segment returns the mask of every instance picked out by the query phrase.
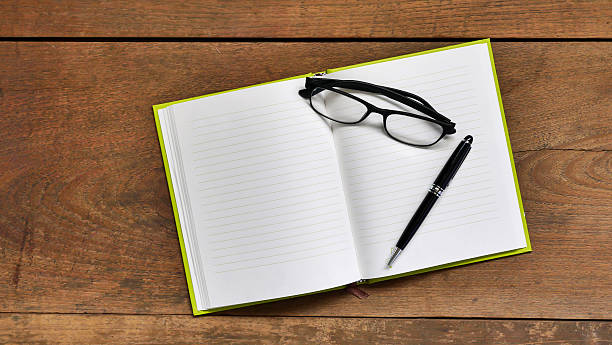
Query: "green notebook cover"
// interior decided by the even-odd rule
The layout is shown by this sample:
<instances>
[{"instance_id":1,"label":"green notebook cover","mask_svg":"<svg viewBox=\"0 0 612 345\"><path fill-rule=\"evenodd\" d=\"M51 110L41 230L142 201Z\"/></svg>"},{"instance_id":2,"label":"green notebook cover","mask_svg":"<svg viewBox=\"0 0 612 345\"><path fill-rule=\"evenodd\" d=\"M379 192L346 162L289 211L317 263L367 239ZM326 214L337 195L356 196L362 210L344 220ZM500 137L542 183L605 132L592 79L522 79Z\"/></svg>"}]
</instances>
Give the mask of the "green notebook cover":
<instances>
[{"instance_id":1,"label":"green notebook cover","mask_svg":"<svg viewBox=\"0 0 612 345\"><path fill-rule=\"evenodd\" d=\"M484 39L420 52L338 68L328 69L325 73L330 73L347 69L383 62L415 56L428 54L440 51L478 44L487 44L503 123L508 152L513 173L515 186L527 245L523 248L474 258L391 276L367 280L363 283L373 283L396 278L428 272L441 269L453 267L524 253L532 251L520 191L507 128L496 71L494 63L490 39ZM194 315L201 315L248 306L328 291L343 289L345 286L304 294L280 298L205 310L197 310L195 298L179 217L171 178L160 124L158 111L171 105L201 98L248 88L288 80L312 76L316 73L307 74L249 86L171 102L155 105L153 107L156 126L172 205L177 229L192 309Z\"/></svg>"}]
</instances>

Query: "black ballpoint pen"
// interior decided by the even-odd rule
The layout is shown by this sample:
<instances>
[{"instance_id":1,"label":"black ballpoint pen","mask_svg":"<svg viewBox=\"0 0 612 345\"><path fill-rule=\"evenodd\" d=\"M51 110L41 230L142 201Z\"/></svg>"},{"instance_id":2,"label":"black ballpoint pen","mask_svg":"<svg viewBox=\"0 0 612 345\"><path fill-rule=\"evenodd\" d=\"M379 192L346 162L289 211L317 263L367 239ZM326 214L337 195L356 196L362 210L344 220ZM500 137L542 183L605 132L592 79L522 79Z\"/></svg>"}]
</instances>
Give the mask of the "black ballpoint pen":
<instances>
[{"instance_id":1,"label":"black ballpoint pen","mask_svg":"<svg viewBox=\"0 0 612 345\"><path fill-rule=\"evenodd\" d=\"M398 257L415 234L437 200L453 178L467 156L471 149L471 145L473 141L473 137L468 134L460 143L454 151L440 172L420 205L406 227L393 250L387 265L390 268L393 263Z\"/></svg>"}]
</instances>

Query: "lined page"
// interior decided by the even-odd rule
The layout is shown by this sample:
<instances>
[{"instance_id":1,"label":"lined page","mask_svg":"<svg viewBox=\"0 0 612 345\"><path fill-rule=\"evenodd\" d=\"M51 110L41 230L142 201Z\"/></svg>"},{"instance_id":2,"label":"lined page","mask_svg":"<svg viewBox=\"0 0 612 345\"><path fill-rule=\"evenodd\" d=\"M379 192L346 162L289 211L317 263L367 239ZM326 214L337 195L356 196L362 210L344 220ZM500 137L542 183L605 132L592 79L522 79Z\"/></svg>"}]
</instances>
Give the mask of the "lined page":
<instances>
[{"instance_id":1,"label":"lined page","mask_svg":"<svg viewBox=\"0 0 612 345\"><path fill-rule=\"evenodd\" d=\"M203 276L209 300L198 302L198 310L276 298L317 291L356 281L360 277L331 129L296 92L304 86L304 79L295 79L217 95L174 105L172 110L185 172L186 188L189 192L189 204L194 216L193 227L189 232L195 239L203 267L194 267Z\"/></svg>"},{"instance_id":2,"label":"lined page","mask_svg":"<svg viewBox=\"0 0 612 345\"><path fill-rule=\"evenodd\" d=\"M422 96L440 112L456 123L457 133L447 137L430 148L416 148L396 142L383 133L381 116L373 114L361 125L334 125L333 130L340 158L361 269L367 279L412 271L481 256L524 247L526 243L492 71L486 43L469 46L350 69L329 74L330 78L361 80L405 90ZM386 268L385 264L393 247L452 151L467 134L474 136L472 151L443 195L436 204L412 240L391 269ZM365 97L375 105L385 108L407 109L394 102L386 102L380 98Z\"/></svg>"}]
</instances>

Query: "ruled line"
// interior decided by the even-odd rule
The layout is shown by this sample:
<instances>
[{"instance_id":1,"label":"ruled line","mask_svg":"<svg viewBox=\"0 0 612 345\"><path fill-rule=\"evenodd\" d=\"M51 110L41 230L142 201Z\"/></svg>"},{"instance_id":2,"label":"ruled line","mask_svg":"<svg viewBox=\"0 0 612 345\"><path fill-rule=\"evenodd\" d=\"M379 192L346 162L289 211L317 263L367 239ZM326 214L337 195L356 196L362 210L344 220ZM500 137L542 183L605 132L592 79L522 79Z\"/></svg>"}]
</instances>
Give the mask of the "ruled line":
<instances>
[{"instance_id":1,"label":"ruled line","mask_svg":"<svg viewBox=\"0 0 612 345\"><path fill-rule=\"evenodd\" d=\"M468 201L483 199L493 198L494 194L488 194L483 196L478 196L467 199L460 199L455 201L451 203L446 203L444 206L445 208L459 203L464 203ZM406 219L401 221L396 222L381 224L377 225L376 228L401 224L407 225ZM404 204L404 206L411 206L419 204L422 200L415 199L411 202ZM452 196L456 196L465 196L465 194L460 195L459 193ZM488 187L486 188L482 188L481 191L491 189ZM453 197L449 196L444 199L446 199ZM395 199L396 200L401 199L404 197ZM360 229L360 231L364 231L364 229ZM388 201L393 201L392 199Z\"/></svg>"},{"instance_id":2,"label":"ruled line","mask_svg":"<svg viewBox=\"0 0 612 345\"><path fill-rule=\"evenodd\" d=\"M423 196L431 184L427 183L418 183L410 186L402 186L401 189L394 189L389 192L381 192L374 195L369 195L365 197L361 196L362 197L357 196L350 199L350 203L355 207L358 205L368 205L368 200L372 200L371 204L376 204L380 202L388 203L392 201L403 200L416 197ZM468 183L463 184L453 184L447 188L447 191L472 185ZM373 189L384 189L395 184L386 184ZM487 176L485 172L476 174L471 177ZM416 193L406 194L404 193L411 190L416 190ZM392 198L387 198L388 195L396 195ZM484 183L482 179L478 179L479 182ZM487 190L493 187L491 186L487 186ZM463 193L472 193L471 190ZM461 178L461 180L465 180L465 178ZM360 203L358 201L366 201ZM445 195L449 193L445 193Z\"/></svg>"},{"instance_id":3,"label":"ruled line","mask_svg":"<svg viewBox=\"0 0 612 345\"><path fill-rule=\"evenodd\" d=\"M390 157L385 161L397 161L399 158L393 154L404 152L413 149L403 144L399 144L386 136L381 139L369 141L369 144L363 145L366 148L362 148L360 144L350 145L349 150L345 150L344 157L349 156L355 156L368 151L377 151L384 152L384 157ZM450 145L442 149L420 148L418 149L423 151L419 154L412 153L403 155L401 159L412 159L425 156L435 156L447 153L449 156L453 149ZM475 137L487 137L479 130L468 130ZM357 157L350 159L343 159L344 164L345 163L359 162L365 159ZM483 140L479 140L479 144L488 143L488 140ZM386 149L391 145L393 145L393 149ZM356 166L368 166L364 164ZM380 143L380 145L376 145L374 144ZM381 156L378 154L377 158ZM394 159L391 157L397 157Z\"/></svg>"},{"instance_id":4,"label":"ruled line","mask_svg":"<svg viewBox=\"0 0 612 345\"><path fill-rule=\"evenodd\" d=\"M451 92L435 95L429 95L428 98L435 99L457 94L460 93L470 92L476 90L473 88L466 88L468 89L463 89ZM432 103L434 102L429 102Z\"/></svg>"},{"instance_id":5,"label":"ruled line","mask_svg":"<svg viewBox=\"0 0 612 345\"><path fill-rule=\"evenodd\" d=\"M307 157L306 161L300 161L283 165L279 165L274 167L260 169L258 170L246 170L248 171L241 170L241 173L232 175L225 175L221 177L213 179L209 178L205 181L199 181L204 182L219 181L242 176L246 175L250 175L264 171L273 171L290 167L295 165L302 164L310 162L317 162L326 161L330 159L330 157L326 157L317 159L313 159L312 157ZM196 174L196 176L203 176L209 174L216 173L214 172L210 172L206 171L201 173ZM217 172L223 172L228 171L224 169Z\"/></svg>"},{"instance_id":6,"label":"ruled line","mask_svg":"<svg viewBox=\"0 0 612 345\"><path fill-rule=\"evenodd\" d=\"M309 211L328 208L332 206L339 206L335 202L334 203L322 205L318 205L314 207L302 209L299 210L294 212L282 214L275 216L268 216L252 219L247 220L249 221L244 221L242 220L218 225L218 227L222 227L239 224L250 223L256 221L268 219L274 219L280 217L285 217L289 214L297 214Z\"/></svg>"},{"instance_id":7,"label":"ruled line","mask_svg":"<svg viewBox=\"0 0 612 345\"><path fill-rule=\"evenodd\" d=\"M345 246L344 248L327 252L317 254L316 256L306 256L298 258L291 259L283 261L279 261L268 264L251 266L243 267L232 269L221 271L216 271L216 273L224 273L249 269L265 267L275 265L291 262L300 261L313 258L314 257L320 257L328 255L342 252L351 248Z\"/></svg>"},{"instance_id":8,"label":"ruled line","mask_svg":"<svg viewBox=\"0 0 612 345\"><path fill-rule=\"evenodd\" d=\"M305 112L297 114L293 113L291 115L283 117L274 117L270 119L263 119L257 118L258 122L251 123L244 119L240 119L233 121L241 125L233 126L230 128L221 129L213 131L198 131L198 129L206 128L207 129L210 127L206 125L195 128L199 135L210 135L218 133L230 131L257 126L268 123L278 122L280 123L286 120L309 114ZM251 117L263 117L269 115L284 113L299 109L305 109L302 107L298 108L292 109L287 109L264 114L260 115L249 115L249 120L251 120ZM227 124L230 122L226 121L218 124Z\"/></svg>"},{"instance_id":9,"label":"ruled line","mask_svg":"<svg viewBox=\"0 0 612 345\"><path fill-rule=\"evenodd\" d=\"M275 130L284 129L292 127L300 127L300 132L304 132L313 128L305 128L306 124L305 122L297 121L288 124L284 124L279 126L267 126L263 128L259 128L250 132L238 133L234 135L229 135L223 136L223 139L229 139L239 137L247 137L252 134L257 133L262 133L265 129L265 132L270 132L268 131ZM218 142L223 140L219 138L215 138L205 141L193 143L194 146L198 146L206 144L213 142ZM223 130L218 133L225 132L231 132L231 130Z\"/></svg>"},{"instance_id":10,"label":"ruled line","mask_svg":"<svg viewBox=\"0 0 612 345\"><path fill-rule=\"evenodd\" d=\"M374 210L363 215L367 216L377 214L383 214L383 217L371 218L364 218L364 221L368 221L401 216L408 217L412 215L406 213L406 206L409 204L402 204L404 205L392 208ZM457 207L453 208L449 206L451 206L463 203L463 200L456 200L454 203L444 205L444 207L437 211L439 215L440 213L445 215L461 211L465 211L465 207ZM469 209L476 209L482 206L487 206L491 204L489 200L480 201L478 197L477 200L482 202L472 205ZM400 209L403 211L396 213L390 215L389 211L395 210ZM419 200L412 203L413 205L419 203L423 200L419 198ZM442 221L443 222L449 218L446 218L439 221L434 221L434 223ZM466 217L470 215L468 215L461 215Z\"/></svg>"},{"instance_id":11,"label":"ruled line","mask_svg":"<svg viewBox=\"0 0 612 345\"><path fill-rule=\"evenodd\" d=\"M305 200L303 199L299 201L291 203L287 203L280 206L272 207L268 207L264 209L260 209L252 211L236 213L217 217L204 219L207 221L214 221L231 217L243 216L256 213L261 213L265 211L276 210L293 206L320 201L326 200L334 198L337 199L339 195L335 194L336 195L329 195L324 197L320 197L315 199L309 199ZM265 218L272 218L277 217L276 216L269 216ZM285 214L277 215L280 216L285 215L288 213L283 213ZM251 222L249 220L244 222Z\"/></svg>"},{"instance_id":12,"label":"ruled line","mask_svg":"<svg viewBox=\"0 0 612 345\"><path fill-rule=\"evenodd\" d=\"M275 238L271 240L258 241L254 242L250 242L245 245L243 244L227 247L222 250L237 248L241 248L241 250L237 252L229 254L214 256L210 257L213 259L217 259L227 257L252 253L263 251L294 246L299 245L305 243L302 241L293 243L278 245L271 247L266 247L250 250L245 251L243 249L253 245L264 243L270 243L281 240L286 239L293 239L301 237L310 235L317 232L308 233ZM319 237L308 239L308 241L319 241L328 239L340 236L346 235L342 233L336 233L331 235L326 235L322 237ZM336 228L332 228L319 231L319 233L326 231L334 230Z\"/></svg>"},{"instance_id":13,"label":"ruled line","mask_svg":"<svg viewBox=\"0 0 612 345\"><path fill-rule=\"evenodd\" d=\"M257 150L270 147L278 146L289 143L300 142L306 140L311 140L320 138L326 136L331 137L331 134L326 133L324 134L316 135L312 136L310 135L300 138L293 138L289 140L281 141L277 141L265 145L257 146L252 146L250 141L246 144L249 144L249 148L238 150L219 153L214 155L210 155L203 158L203 159L207 159L230 154L241 153ZM214 150L211 148L192 152L195 154L199 154ZM235 144L223 146L224 149L244 143Z\"/></svg>"},{"instance_id":14,"label":"ruled line","mask_svg":"<svg viewBox=\"0 0 612 345\"><path fill-rule=\"evenodd\" d=\"M437 232L442 231L446 231L450 229L456 228L461 226L474 224L492 220L499 218L497 217L491 217L489 218L481 219L466 223L456 224L452 225L442 228L438 228L434 230L424 231L419 232L418 230L416 234L415 233L415 237L425 234ZM362 246L368 246L387 242L392 241L396 241L396 236L392 237L388 237L384 239L380 240L376 240L375 242L366 242L359 244Z\"/></svg>"},{"instance_id":15,"label":"ruled line","mask_svg":"<svg viewBox=\"0 0 612 345\"><path fill-rule=\"evenodd\" d=\"M441 70L434 72L425 73L418 75L406 75L406 76L402 78L389 81L387 83L391 84L395 84L401 81L417 78L425 77L434 75L442 73L446 73L450 71L455 71L460 69L464 69L470 67L467 65L463 65L459 66L453 67L446 69ZM396 88L398 87L393 87Z\"/></svg>"},{"instance_id":16,"label":"ruled line","mask_svg":"<svg viewBox=\"0 0 612 345\"><path fill-rule=\"evenodd\" d=\"M214 202L221 203L225 203L238 200L243 200L253 198L261 199L264 196L277 194L283 192L305 188L310 187L307 185L301 185L299 186L294 186L283 189L270 192L260 193L253 195L251 195L229 199L221 200L217 200ZM330 189L329 188L329 187L323 189L319 189L317 192L319 192ZM203 205L207 202L203 201L202 203ZM316 193L314 190L313 193Z\"/></svg>"},{"instance_id":17,"label":"ruled line","mask_svg":"<svg viewBox=\"0 0 612 345\"><path fill-rule=\"evenodd\" d=\"M376 138L353 145L349 146L354 150L352 152L348 152L344 153L343 157L350 157L362 153L381 149L389 146L388 142L384 142L388 139L384 137L376 137ZM425 148L419 149L423 152L419 155L412 155L412 157L424 156L433 153L451 151L450 146L445 148L437 149ZM393 151L386 150L385 153L406 151L406 145L397 145L397 149ZM353 159L346 160L345 158L344 162L349 162L357 160ZM467 130L472 131L481 127L475 127ZM380 143L380 145L371 145L374 143ZM362 146L367 146L364 148L360 147Z\"/></svg>"},{"instance_id":18,"label":"ruled line","mask_svg":"<svg viewBox=\"0 0 612 345\"><path fill-rule=\"evenodd\" d=\"M220 172L224 172L230 170L238 169L249 166L257 165L261 165L267 163L278 161L278 160L282 158L277 157L277 158L265 161L261 161L242 165L232 167L228 168L220 169L213 171L207 171L202 174L211 174ZM330 153L331 149L325 149L323 150L316 151L312 152L309 152L303 155L309 154L310 155L326 152ZM196 170L201 169L207 167L206 165L202 166L195 167ZM288 158L290 157L286 157L284 158ZM326 158L324 159L328 159L330 158Z\"/></svg>"},{"instance_id":19,"label":"ruled line","mask_svg":"<svg viewBox=\"0 0 612 345\"><path fill-rule=\"evenodd\" d=\"M444 101L439 101L435 102L435 106L437 107L441 105L442 104L446 104L458 102L468 100L474 99L474 96L472 95L469 96L461 98L448 100Z\"/></svg>"},{"instance_id":20,"label":"ruled line","mask_svg":"<svg viewBox=\"0 0 612 345\"><path fill-rule=\"evenodd\" d=\"M289 104L294 103L298 103L294 100L283 102L282 102L271 104L264 105L235 111L216 114L213 116L226 116L234 114L240 114L245 112L249 112L256 109L260 109L268 107L271 107L279 105ZM201 121L210 120L207 118L196 118L191 122L193 123Z\"/></svg>"},{"instance_id":21,"label":"ruled line","mask_svg":"<svg viewBox=\"0 0 612 345\"><path fill-rule=\"evenodd\" d=\"M322 189L318 189L315 191L310 191L303 193L295 195L289 195L274 199L268 200L258 200L256 204L258 206L263 206L270 203L289 199L293 199L309 195L321 193L329 190L327 187ZM252 201L244 204L238 205L231 207L221 207L214 209L203 209L203 211L212 213L217 212L222 210L226 210L251 206L253 205ZM215 202L215 205L222 204L226 204L226 202ZM260 197L258 196L252 196L255 197Z\"/></svg>"},{"instance_id":22,"label":"ruled line","mask_svg":"<svg viewBox=\"0 0 612 345\"><path fill-rule=\"evenodd\" d=\"M202 191L219 188L225 188L229 186L241 185L242 184L254 182L264 180L266 180L288 175L290 174L286 172L281 173L283 174L269 175L260 177L247 180L241 180L237 182L232 183L228 183L216 186L212 186L200 189ZM313 167L312 166L313 170L321 169L329 166L326 165L322 165L324 166ZM212 180L205 180L203 181L199 181L199 184L210 183ZM252 173L247 174L252 176ZM227 177L223 179L231 178ZM268 169L264 171L269 171ZM318 175L313 175L316 176ZM305 176L308 177L310 176Z\"/></svg>"},{"instance_id":23,"label":"ruled line","mask_svg":"<svg viewBox=\"0 0 612 345\"><path fill-rule=\"evenodd\" d=\"M417 155L413 153L408 156L402 156L403 159L413 159L426 156L438 157L447 153L450 155L453 149L450 145L448 147L437 149L426 148L421 150ZM349 146L352 152L347 152L342 156L353 155L369 151L373 151L376 149L380 150L389 145L381 145L377 146L367 145L365 149L362 149L359 144L351 144ZM398 158L393 159L395 153L405 151L408 149L405 145L401 144L396 146L393 150L384 150L385 155L384 158L389 157L388 159L383 162L397 161ZM342 160L345 164L358 161L360 162L364 159L356 158L345 160L347 159ZM485 144L489 141L485 139L486 140L479 140L479 144ZM470 131L474 136L479 134L477 131ZM369 166L366 164L358 165L355 167L360 167ZM475 150L483 147L481 146L475 148ZM376 139L371 142L376 142ZM387 141L387 138L383 139Z\"/></svg>"},{"instance_id":24,"label":"ruled line","mask_svg":"<svg viewBox=\"0 0 612 345\"><path fill-rule=\"evenodd\" d=\"M478 183L483 183L491 181L490 178L483 180L476 181L476 182L458 185L454 185L452 188L454 189L461 188ZM391 186L393 185L384 185L386 186L381 186L373 187L375 186L366 187L358 191L353 191L354 193L366 191L375 189L379 189ZM406 190L422 188L424 186L420 186L416 185L417 186L413 186L398 188L394 189L394 192L404 191ZM420 191L419 193L408 195L411 197L421 195Z\"/></svg>"},{"instance_id":25,"label":"ruled line","mask_svg":"<svg viewBox=\"0 0 612 345\"><path fill-rule=\"evenodd\" d=\"M361 170L361 169L373 166L381 166L385 164L388 164L393 161L386 160L388 161L377 162L373 162L370 164L366 164L358 166L352 166L354 167L344 169L347 173L355 170ZM421 161L422 162L412 164L411 166L416 167L422 167L428 163L435 163L439 164L444 157L442 156L438 156L430 159ZM470 162L478 161L483 159L487 159L487 157L482 155L477 155L479 156L473 155L475 156L470 157ZM407 161L408 160L415 157L406 157ZM350 178L354 175L347 175L348 178ZM356 191L350 191L353 192L358 192Z\"/></svg>"},{"instance_id":26,"label":"ruled line","mask_svg":"<svg viewBox=\"0 0 612 345\"><path fill-rule=\"evenodd\" d=\"M423 228L430 226L431 224L444 223L450 220L460 219L462 218L471 217L477 215L495 212L495 209L486 210L466 215L460 215L456 217L448 218L435 222L430 222L422 225ZM379 236L394 233L398 233L398 230L389 231L381 232L374 234L358 236L359 239ZM422 233L426 233L436 231L436 229L421 231ZM459 226L455 224L449 227Z\"/></svg>"},{"instance_id":27,"label":"ruled line","mask_svg":"<svg viewBox=\"0 0 612 345\"><path fill-rule=\"evenodd\" d=\"M482 192L480 191L488 190L494 188L491 186L488 186L479 188L475 189L472 189L461 194L453 193L445 193L444 196L445 199L458 197L459 196L464 196L471 193ZM366 201L377 202L371 197L366 198L351 198L351 204L353 205L359 201ZM413 194L411 195L402 195L395 199L382 199L386 202L389 202L397 200L401 200L407 198L413 197L419 194ZM453 188L449 186L446 190L452 191ZM426 188L422 191L424 192L427 190ZM382 195L385 196L389 194L389 193Z\"/></svg>"},{"instance_id":28,"label":"ruled line","mask_svg":"<svg viewBox=\"0 0 612 345\"><path fill-rule=\"evenodd\" d=\"M208 144L215 142L222 143L216 146L207 146L206 149L194 151L191 151L195 153L205 152L211 150L217 150L235 146L244 145L251 145L255 143L263 142L273 140L283 139L286 137L296 138L295 134L306 134L308 137L310 134L307 130L301 129L300 130L287 132L277 133L273 136L267 135L263 135L262 137L258 138L249 137L248 140L244 140L236 142L229 144L224 142L224 138L216 140L211 140ZM230 139L236 138L240 138L242 136L238 135L238 136L227 137ZM261 134L265 134L263 130Z\"/></svg>"},{"instance_id":29,"label":"ruled line","mask_svg":"<svg viewBox=\"0 0 612 345\"><path fill-rule=\"evenodd\" d=\"M217 259L235 256L240 255L262 252L274 249L291 247L299 245L305 242L297 242L295 243L283 244L278 246L261 248L256 249L252 250L242 250L235 253L216 256L212 256L211 259ZM332 235L314 238L309 238L308 241L321 241L340 236L342 236L345 234L334 234ZM287 236L284 238L294 238L299 236ZM259 243L267 243L273 241L260 241ZM234 247L237 248L245 248L244 245ZM309 234L302 234L305 235L311 235Z\"/></svg>"},{"instance_id":30,"label":"ruled line","mask_svg":"<svg viewBox=\"0 0 612 345\"><path fill-rule=\"evenodd\" d=\"M383 213L383 215L378 217L372 218L371 217L365 218L359 218L365 222L370 222L382 219L393 218L393 217L404 216L406 217L411 216L406 214L406 205L402 205L398 206L384 210L379 210L371 212L365 213L363 214L367 216L372 214ZM446 213L450 213L460 211L464 211L464 208L448 209L448 205L446 205L443 212ZM390 214L389 211L398 210L396 209L400 209L403 211L396 213ZM452 204L457 204L463 201L459 200ZM483 205L478 204L477 206L484 206L490 204L487 203ZM471 215L463 215L460 217L466 217ZM448 218L444 219L445 222Z\"/></svg>"},{"instance_id":31,"label":"ruled line","mask_svg":"<svg viewBox=\"0 0 612 345\"><path fill-rule=\"evenodd\" d=\"M226 160L214 163L216 165L224 164L239 161L243 161L247 159L251 159L253 158L270 156L275 154L287 152L292 151L302 151L304 147L289 147L283 149L257 154L250 155L247 157L242 157L229 160ZM310 148L317 148L325 145L330 146L326 143L320 142L322 143L318 143L309 145ZM201 161L205 159L197 159L193 161ZM277 159L282 159L282 157L278 157ZM196 168L203 167L201 166L197 166ZM309 154L306 151L305 154ZM257 160L255 163L258 164Z\"/></svg>"},{"instance_id":32,"label":"ruled line","mask_svg":"<svg viewBox=\"0 0 612 345\"><path fill-rule=\"evenodd\" d=\"M293 179L284 180L274 183L270 183L262 185L255 186L247 188L243 188L232 191L225 190L219 193L213 194L206 194L206 198L213 198L222 195L224 196L230 194L243 192L251 190L255 190L284 184L288 184L294 182L306 180L319 177L328 176L336 173L333 171L326 171L328 172L321 173L316 175L302 176L297 177ZM207 189L200 189L200 191L204 191ZM299 185L295 187L300 187Z\"/></svg>"},{"instance_id":33,"label":"ruled line","mask_svg":"<svg viewBox=\"0 0 612 345\"><path fill-rule=\"evenodd\" d=\"M310 215L298 218L285 220L283 221L273 223L269 223L257 226L238 229L232 230L224 230L216 232L209 233L210 236L220 235L242 231L249 231L255 229L261 229L261 228L273 226L290 223L302 220L331 215L332 214L338 214L339 210L336 209L319 214L314 215ZM303 226L312 226L310 224ZM281 229L277 231L282 231Z\"/></svg>"},{"instance_id":34,"label":"ruled line","mask_svg":"<svg viewBox=\"0 0 612 345\"><path fill-rule=\"evenodd\" d=\"M337 241L332 243L323 245L319 245L303 249L274 254L272 255L268 255L257 257L231 261L212 264L217 267L222 266L235 264L245 262L249 262L266 259L273 258L277 258L297 253L302 253L324 248L335 246L339 244L346 243L346 241Z\"/></svg>"},{"instance_id":35,"label":"ruled line","mask_svg":"<svg viewBox=\"0 0 612 345\"><path fill-rule=\"evenodd\" d=\"M294 110L303 109L303 107L299 107L297 108L292 108L258 114L253 114L249 112L243 114L242 113L243 117L238 119L233 120L225 118L218 122L214 123L207 123L203 125L193 128L197 130L205 128L208 129L215 126L222 125L227 125L233 123L243 124L241 126L233 126L229 129L236 129L240 128L244 126L250 126L265 123L284 120L289 119L296 116L292 114L291 116L279 117L273 117L269 120L267 116L281 113ZM223 130L217 130L212 132L205 132L208 134L214 133L220 131L225 131ZM250 123L250 121L254 121L254 123Z\"/></svg>"},{"instance_id":36,"label":"ruled line","mask_svg":"<svg viewBox=\"0 0 612 345\"><path fill-rule=\"evenodd\" d=\"M348 179L352 179L369 175L375 175L374 179L384 180L397 177L404 176L408 173L419 173L428 172L427 176L431 176L430 172L440 170L442 169L437 165L433 166L416 170L407 171L398 173L394 175L385 175L379 171L374 171L362 173L362 174L347 176ZM478 169L489 166L485 163L476 166L472 166L467 170ZM362 183L361 179L360 181L349 182L348 185L351 186ZM480 175L485 173L487 171L481 171L475 175ZM463 179L472 175L467 176L462 174L461 177ZM410 178L419 178L412 175L410 175Z\"/></svg>"},{"instance_id":37,"label":"ruled line","mask_svg":"<svg viewBox=\"0 0 612 345\"><path fill-rule=\"evenodd\" d=\"M466 80L465 80L450 84L446 84L427 89L417 89L415 93L419 93L424 94L431 91L435 91L444 89L455 86L460 85L468 84L470 82Z\"/></svg>"},{"instance_id":38,"label":"ruled line","mask_svg":"<svg viewBox=\"0 0 612 345\"><path fill-rule=\"evenodd\" d=\"M387 159L383 161L378 161L378 163L371 162L371 164L354 165L351 169L355 169L383 163L394 162L401 160L393 154L405 151L407 148L402 144L397 146L397 148L393 150L382 150L386 145L375 146L377 147L368 146L362 150L358 147L352 147L354 151L346 153L342 156L350 156L348 155L356 156L360 153L368 151L375 151L376 149L380 150L386 154L382 157ZM452 148L448 147L443 149L424 149L423 154L413 154L401 157L402 160L413 160L420 157L429 156L435 157L431 159L443 157L445 153L451 154ZM364 160L363 156L342 161L345 165L349 165L349 163L365 161ZM479 135L479 132L471 131L474 136ZM488 141L482 140L478 143L485 143Z\"/></svg>"},{"instance_id":39,"label":"ruled line","mask_svg":"<svg viewBox=\"0 0 612 345\"><path fill-rule=\"evenodd\" d=\"M260 195L248 195L243 197L239 197L231 199L225 200L217 200L216 199L215 204L226 204L226 203L235 201L240 200L245 200L255 198L259 200L262 200L263 195L264 196L277 194L282 192L290 190L294 190L302 188L304 188L304 186L300 186L298 187L294 187L272 192L259 194ZM327 187L323 187L325 188L320 188L315 191L312 191L312 193L316 193L326 191L330 189ZM201 205L206 206L207 201L202 201Z\"/></svg>"},{"instance_id":40,"label":"ruled line","mask_svg":"<svg viewBox=\"0 0 612 345\"><path fill-rule=\"evenodd\" d=\"M400 83L394 84L397 86L393 87L399 89L404 89L408 90L411 88L415 88L413 87L418 86L426 84L437 83L443 81L460 77L468 76L470 74L468 73L459 73L461 74L450 75L442 78L415 83L410 84L406 83L407 84Z\"/></svg>"}]
</instances>

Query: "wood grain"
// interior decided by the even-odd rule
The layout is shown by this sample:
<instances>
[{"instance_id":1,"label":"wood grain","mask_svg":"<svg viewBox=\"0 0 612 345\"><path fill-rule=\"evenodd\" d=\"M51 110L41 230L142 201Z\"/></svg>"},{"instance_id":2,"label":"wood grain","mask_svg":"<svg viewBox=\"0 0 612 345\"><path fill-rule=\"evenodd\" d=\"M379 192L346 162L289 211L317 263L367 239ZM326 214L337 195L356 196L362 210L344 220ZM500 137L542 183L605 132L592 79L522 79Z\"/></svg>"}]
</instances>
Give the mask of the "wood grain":
<instances>
[{"instance_id":1,"label":"wood grain","mask_svg":"<svg viewBox=\"0 0 612 345\"><path fill-rule=\"evenodd\" d=\"M0 305L1 312L188 314L190 309L170 203L150 105L334 67L438 47L446 43L378 43L178 43L0 42L0 101L4 112L0 119L0 268ZM612 44L608 42L522 43L497 43L493 46L534 252L530 254L366 286L371 297L362 301L338 291L238 310L234 314L259 315L290 315L577 318L612 318L612 236L612 154L611 105L610 98ZM55 319L19 315L36 328ZM110 318L116 324L144 321Z\"/></svg>"},{"instance_id":2,"label":"wood grain","mask_svg":"<svg viewBox=\"0 0 612 345\"><path fill-rule=\"evenodd\" d=\"M187 316L129 316L107 315L38 315L9 314L0 316L0 342L4 344L70 344L74 343L155 344L328 344L423 344L510 344L515 345L526 344L610 344L612 340L612 322L558 321L415 319L321 318L309 318L215 317L195 318Z\"/></svg>"},{"instance_id":3,"label":"wood grain","mask_svg":"<svg viewBox=\"0 0 612 345\"><path fill-rule=\"evenodd\" d=\"M383 1L369 2L350 0L339 2L320 0L298 1L283 0L247 1L232 1L230 5L222 1L156 1L134 0L95 1L9 0L0 3L0 10L3 20L0 24L0 36L19 37L209 37L346 38L427 38L450 37L464 38L479 37L546 38L610 38L612 33L612 3L607 0L577 1L505 1L467 0L438 2L426 1Z\"/></svg>"}]
</instances>

